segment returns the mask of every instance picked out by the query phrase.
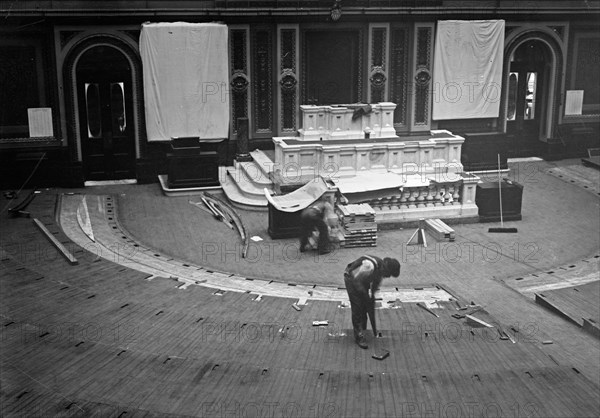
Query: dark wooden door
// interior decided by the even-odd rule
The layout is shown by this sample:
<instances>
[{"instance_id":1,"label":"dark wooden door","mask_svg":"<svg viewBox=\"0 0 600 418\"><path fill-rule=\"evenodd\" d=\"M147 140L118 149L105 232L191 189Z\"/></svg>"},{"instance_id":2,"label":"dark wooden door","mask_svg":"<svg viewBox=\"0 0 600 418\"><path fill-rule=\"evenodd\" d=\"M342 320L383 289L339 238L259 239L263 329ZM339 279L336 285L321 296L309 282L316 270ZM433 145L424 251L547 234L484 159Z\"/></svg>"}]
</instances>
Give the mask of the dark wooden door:
<instances>
[{"instance_id":1,"label":"dark wooden door","mask_svg":"<svg viewBox=\"0 0 600 418\"><path fill-rule=\"evenodd\" d=\"M112 74L88 72L78 73L78 89L80 116L80 126L83 167L86 180L113 180L135 178L135 143L132 119L133 108L131 94L131 85L128 74Z\"/></svg>"},{"instance_id":2,"label":"dark wooden door","mask_svg":"<svg viewBox=\"0 0 600 418\"><path fill-rule=\"evenodd\" d=\"M509 95L508 118L507 122L510 132L538 139L540 130L540 122L542 118L542 104L543 68L518 66L512 65L509 80Z\"/></svg>"},{"instance_id":3,"label":"dark wooden door","mask_svg":"<svg viewBox=\"0 0 600 418\"><path fill-rule=\"evenodd\" d=\"M511 141L510 155L515 156L530 156L536 154L541 148L542 143L540 140L544 133L544 127L546 123L549 74L549 60L545 46L536 41L529 41L520 46L515 53L515 59L511 62L508 89L507 133Z\"/></svg>"}]
</instances>

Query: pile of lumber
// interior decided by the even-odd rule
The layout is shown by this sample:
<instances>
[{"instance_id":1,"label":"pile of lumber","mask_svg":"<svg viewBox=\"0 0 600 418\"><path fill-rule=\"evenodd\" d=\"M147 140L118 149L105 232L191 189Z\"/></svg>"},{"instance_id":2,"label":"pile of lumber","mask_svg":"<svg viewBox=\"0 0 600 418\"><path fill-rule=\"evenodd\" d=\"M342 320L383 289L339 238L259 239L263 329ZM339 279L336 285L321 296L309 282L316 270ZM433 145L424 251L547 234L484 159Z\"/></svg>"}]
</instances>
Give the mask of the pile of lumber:
<instances>
[{"instance_id":1,"label":"pile of lumber","mask_svg":"<svg viewBox=\"0 0 600 418\"><path fill-rule=\"evenodd\" d=\"M446 224L440 219L425 219L425 226L428 232L440 241L446 240L453 241L455 240L455 233L453 229Z\"/></svg>"},{"instance_id":2,"label":"pile of lumber","mask_svg":"<svg viewBox=\"0 0 600 418\"><path fill-rule=\"evenodd\" d=\"M351 204L347 205L337 205L336 211L342 220L338 231L339 245L344 248L376 246L377 234L377 225L375 219L375 212L369 204Z\"/></svg>"}]
</instances>

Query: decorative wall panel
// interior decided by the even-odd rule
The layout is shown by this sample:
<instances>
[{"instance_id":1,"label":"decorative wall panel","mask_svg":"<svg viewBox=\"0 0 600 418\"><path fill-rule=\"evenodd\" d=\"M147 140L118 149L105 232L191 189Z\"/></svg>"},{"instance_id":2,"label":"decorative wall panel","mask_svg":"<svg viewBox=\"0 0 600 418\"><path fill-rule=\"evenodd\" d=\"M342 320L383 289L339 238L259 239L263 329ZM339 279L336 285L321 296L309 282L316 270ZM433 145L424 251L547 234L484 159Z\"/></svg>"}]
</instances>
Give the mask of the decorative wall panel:
<instances>
[{"instance_id":1,"label":"decorative wall panel","mask_svg":"<svg viewBox=\"0 0 600 418\"><path fill-rule=\"evenodd\" d=\"M433 23L415 24L415 54L414 79L414 92L413 97L414 99L412 129L414 131L424 131L430 129L431 90L432 76L432 54L433 50L432 46L433 38Z\"/></svg>"},{"instance_id":2,"label":"decorative wall panel","mask_svg":"<svg viewBox=\"0 0 600 418\"><path fill-rule=\"evenodd\" d=\"M247 27L230 27L230 49L231 93L230 97L231 103L231 130L233 135L236 135L238 131L238 118L249 118L249 61L248 57L249 51L249 31Z\"/></svg>"},{"instance_id":3,"label":"decorative wall panel","mask_svg":"<svg viewBox=\"0 0 600 418\"><path fill-rule=\"evenodd\" d=\"M574 78L574 90L584 90L583 101L583 114L597 114L600 109L600 87L598 81L598 75L600 51L600 39L599 35L591 36L586 37L582 36L576 38L576 45L577 51L575 63Z\"/></svg>"},{"instance_id":4,"label":"decorative wall panel","mask_svg":"<svg viewBox=\"0 0 600 418\"><path fill-rule=\"evenodd\" d=\"M388 86L388 46L389 42L388 37L389 29L389 25L385 24L371 24L369 28L369 80L368 99L369 103L376 103L386 101Z\"/></svg>"},{"instance_id":5,"label":"decorative wall panel","mask_svg":"<svg viewBox=\"0 0 600 418\"><path fill-rule=\"evenodd\" d=\"M272 105L273 101L273 34L271 29L267 28L259 28L254 31L253 36L252 58L253 60L252 84L253 122L253 132L259 136L265 137L273 134L273 109Z\"/></svg>"},{"instance_id":6,"label":"decorative wall panel","mask_svg":"<svg viewBox=\"0 0 600 418\"><path fill-rule=\"evenodd\" d=\"M299 108L298 66L299 42L298 25L280 25L278 28L278 85L279 107L278 111L279 119L279 135L294 134L298 128L297 124Z\"/></svg>"},{"instance_id":7,"label":"decorative wall panel","mask_svg":"<svg viewBox=\"0 0 600 418\"><path fill-rule=\"evenodd\" d=\"M397 105L394 114L394 127L398 130L406 130L408 126L407 114L409 93L410 89L409 82L409 56L410 52L409 43L410 36L408 27L400 27L398 28L392 28L391 33L390 58L390 82L389 87L390 91L389 100Z\"/></svg>"}]
</instances>

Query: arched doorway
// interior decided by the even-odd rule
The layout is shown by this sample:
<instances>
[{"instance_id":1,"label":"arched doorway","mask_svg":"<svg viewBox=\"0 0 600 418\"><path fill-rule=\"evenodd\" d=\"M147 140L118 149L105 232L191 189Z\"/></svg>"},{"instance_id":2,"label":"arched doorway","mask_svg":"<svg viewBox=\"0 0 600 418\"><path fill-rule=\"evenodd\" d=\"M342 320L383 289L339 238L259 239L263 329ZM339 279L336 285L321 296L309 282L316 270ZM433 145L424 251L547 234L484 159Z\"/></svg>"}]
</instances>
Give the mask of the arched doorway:
<instances>
[{"instance_id":1,"label":"arched doorway","mask_svg":"<svg viewBox=\"0 0 600 418\"><path fill-rule=\"evenodd\" d=\"M514 156L532 156L544 151L543 142L548 136L548 118L553 116L547 111L552 108L551 100L552 96L551 91L554 85L553 70L554 61L552 52L546 43L537 39L530 39L520 44L510 55L507 91L506 132L512 140L510 153Z\"/></svg>"},{"instance_id":2,"label":"arched doorway","mask_svg":"<svg viewBox=\"0 0 600 418\"><path fill-rule=\"evenodd\" d=\"M78 100L79 132L83 170L85 180L114 180L135 178L135 128L133 114L132 73L129 62L122 52L109 45L97 45L86 50L78 60L76 68L76 92Z\"/></svg>"}]
</instances>

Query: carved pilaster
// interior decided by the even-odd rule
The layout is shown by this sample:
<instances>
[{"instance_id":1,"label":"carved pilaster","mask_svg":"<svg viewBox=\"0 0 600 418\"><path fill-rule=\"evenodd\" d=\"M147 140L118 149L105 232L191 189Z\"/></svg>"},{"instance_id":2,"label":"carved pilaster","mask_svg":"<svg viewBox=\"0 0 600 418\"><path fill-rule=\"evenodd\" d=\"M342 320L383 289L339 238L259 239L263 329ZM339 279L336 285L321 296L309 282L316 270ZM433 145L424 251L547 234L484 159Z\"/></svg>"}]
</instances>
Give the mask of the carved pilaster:
<instances>
[{"instance_id":1,"label":"carved pilaster","mask_svg":"<svg viewBox=\"0 0 600 418\"><path fill-rule=\"evenodd\" d=\"M278 53L277 57L278 63L277 67L279 72L278 88L279 104L279 131L280 135L291 134L295 134L298 128L297 124L299 104L298 61L299 48L298 44L299 38L297 25L279 25L278 30L277 49Z\"/></svg>"},{"instance_id":2,"label":"carved pilaster","mask_svg":"<svg viewBox=\"0 0 600 418\"><path fill-rule=\"evenodd\" d=\"M272 89L273 81L273 35L270 28L257 28L253 34L253 48L252 46L253 58L252 85L254 133L260 136L269 136L273 134L273 93Z\"/></svg>"},{"instance_id":3,"label":"carved pilaster","mask_svg":"<svg viewBox=\"0 0 600 418\"><path fill-rule=\"evenodd\" d=\"M240 162L247 161L252 161L252 157L249 153L249 146L248 129L249 123L248 118L240 118L236 121L238 126L237 135L237 146L236 161Z\"/></svg>"},{"instance_id":4,"label":"carved pilaster","mask_svg":"<svg viewBox=\"0 0 600 418\"><path fill-rule=\"evenodd\" d=\"M395 27L391 30L390 59L390 63L389 100L397 105L394 114L394 125L396 129L408 129L407 114L409 91L408 79L407 75L409 71L409 32L407 27Z\"/></svg>"},{"instance_id":5,"label":"carved pilaster","mask_svg":"<svg viewBox=\"0 0 600 418\"><path fill-rule=\"evenodd\" d=\"M369 28L369 80L368 101L371 103L378 103L386 100L388 87L388 43L389 25L385 24L371 24Z\"/></svg>"},{"instance_id":6,"label":"carved pilaster","mask_svg":"<svg viewBox=\"0 0 600 418\"><path fill-rule=\"evenodd\" d=\"M414 86L413 105L413 130L428 130L430 126L431 90L432 70L432 54L433 28L432 24L426 23L415 25L415 57L414 78L413 82Z\"/></svg>"},{"instance_id":7,"label":"carved pilaster","mask_svg":"<svg viewBox=\"0 0 600 418\"><path fill-rule=\"evenodd\" d=\"M242 118L249 118L249 84L250 84L248 59L249 43L249 31L248 27L233 27L230 29L230 65L231 73L230 77L231 91L230 99L231 105L231 130L233 134L238 134L238 120Z\"/></svg>"}]
</instances>

